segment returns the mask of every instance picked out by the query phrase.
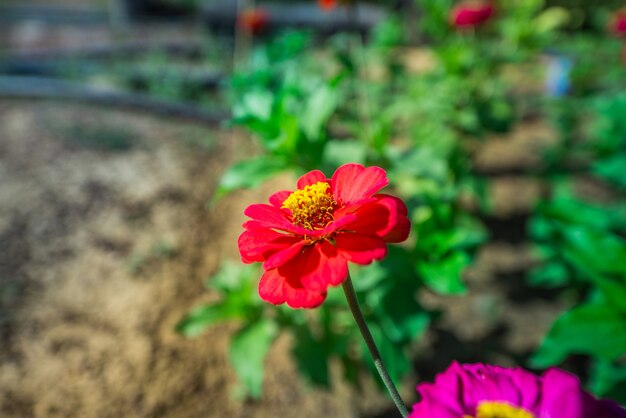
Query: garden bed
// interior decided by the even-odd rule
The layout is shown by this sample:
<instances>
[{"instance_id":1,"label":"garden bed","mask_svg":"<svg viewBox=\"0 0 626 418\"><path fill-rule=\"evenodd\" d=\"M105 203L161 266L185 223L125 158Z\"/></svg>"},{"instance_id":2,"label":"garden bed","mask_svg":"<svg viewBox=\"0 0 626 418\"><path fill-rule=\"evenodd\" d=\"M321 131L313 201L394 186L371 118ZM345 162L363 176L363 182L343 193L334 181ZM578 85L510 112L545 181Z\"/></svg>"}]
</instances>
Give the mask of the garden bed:
<instances>
[{"instance_id":1,"label":"garden bed","mask_svg":"<svg viewBox=\"0 0 626 418\"><path fill-rule=\"evenodd\" d=\"M206 209L223 168L249 146L246 140L229 132L220 133L112 111L71 106L60 109L52 103L6 102L1 103L0 193L1 291L0 315L3 344L0 354L0 409L2 417L97 417L120 416L201 417L245 416L250 417L288 416L295 407L302 417L342 417L384 417L389 407L368 379L364 396L335 376L333 392L303 387L289 355L290 340L283 337L271 351L267 366L266 387L262 401L242 403L232 398L237 383L227 359L228 338L235 329L227 324L211 329L199 338L188 340L175 333L174 326L187 310L214 297L203 289L202 280L214 272L220 260L238 258L236 243L246 204L265 199L269 189L237 193ZM427 292L422 295L423 304L443 311L441 325L428 333L416 356L416 369L421 378L429 377L454 359L495 361L510 365L533 350L561 308L550 297L525 294L521 272L531 262L527 245L497 242L484 248L467 277L471 296L462 298L439 297ZM410 400L414 379L404 385ZM290 184L291 179L277 179L278 183Z\"/></svg>"}]
</instances>

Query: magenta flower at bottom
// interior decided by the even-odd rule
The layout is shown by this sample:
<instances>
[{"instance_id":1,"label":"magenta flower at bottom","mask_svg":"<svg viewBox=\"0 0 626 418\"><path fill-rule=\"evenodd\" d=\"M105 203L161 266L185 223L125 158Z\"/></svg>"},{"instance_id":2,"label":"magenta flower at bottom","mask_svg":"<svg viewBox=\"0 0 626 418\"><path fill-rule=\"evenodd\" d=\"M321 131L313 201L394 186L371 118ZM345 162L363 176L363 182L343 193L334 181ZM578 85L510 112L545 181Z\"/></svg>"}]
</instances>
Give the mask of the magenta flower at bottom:
<instances>
[{"instance_id":1,"label":"magenta flower at bottom","mask_svg":"<svg viewBox=\"0 0 626 418\"><path fill-rule=\"evenodd\" d=\"M626 418L626 411L612 401L596 399L581 389L579 380L573 375L555 368L547 370L541 377L520 368L508 368L479 364L460 364L455 362L447 370L436 377L434 384L426 383L420 384L417 389L422 399L414 406L409 418Z\"/></svg>"}]
</instances>

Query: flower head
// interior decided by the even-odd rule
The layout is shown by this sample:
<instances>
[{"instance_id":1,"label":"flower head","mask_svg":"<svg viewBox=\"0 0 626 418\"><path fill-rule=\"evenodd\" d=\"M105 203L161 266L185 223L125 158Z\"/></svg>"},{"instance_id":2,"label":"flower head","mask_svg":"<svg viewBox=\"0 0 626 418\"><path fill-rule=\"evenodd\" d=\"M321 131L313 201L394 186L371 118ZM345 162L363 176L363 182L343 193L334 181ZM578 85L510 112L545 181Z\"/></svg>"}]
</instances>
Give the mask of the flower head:
<instances>
[{"instance_id":1,"label":"flower head","mask_svg":"<svg viewBox=\"0 0 626 418\"><path fill-rule=\"evenodd\" d=\"M337 0L317 0L318 5L321 9L326 10L330 10L334 9L337 5Z\"/></svg>"},{"instance_id":2,"label":"flower head","mask_svg":"<svg viewBox=\"0 0 626 418\"><path fill-rule=\"evenodd\" d=\"M520 368L508 368L479 364L463 364L453 363L447 370L437 376L434 384L426 383L420 384L417 389L423 399L413 407L409 418L626 418L626 411L612 401L596 399L581 389L580 383L576 377L558 369L549 369L541 377Z\"/></svg>"},{"instance_id":3,"label":"flower head","mask_svg":"<svg viewBox=\"0 0 626 418\"><path fill-rule=\"evenodd\" d=\"M609 21L608 29L613 35L618 37L622 37L626 36L626 6L616 11L612 16Z\"/></svg>"},{"instance_id":4,"label":"flower head","mask_svg":"<svg viewBox=\"0 0 626 418\"><path fill-rule=\"evenodd\" d=\"M256 9L252 8L250 9L246 9L241 12L238 17L237 23L240 28L254 35L262 33L267 27L269 23L270 19L268 12L262 9Z\"/></svg>"},{"instance_id":5,"label":"flower head","mask_svg":"<svg viewBox=\"0 0 626 418\"><path fill-rule=\"evenodd\" d=\"M348 272L347 263L367 264L386 257L388 242L402 242L407 238L410 228L406 206L399 198L377 192L389 183L385 171L378 167L367 167L357 164L347 164L338 168L330 179L317 169L302 176L297 182L297 191L279 191L270 197L269 204L253 204L243 212L252 219L243 224L245 230L237 240L243 263L263 262L264 273L259 284L259 293L262 299L273 304L285 303L294 308L314 308L324 301L329 286L337 286L346 279Z\"/></svg>"},{"instance_id":6,"label":"flower head","mask_svg":"<svg viewBox=\"0 0 626 418\"><path fill-rule=\"evenodd\" d=\"M490 1L475 1L471 0L469 1L465 1L460 3L452 9L450 16L450 21L453 26L460 29L474 27L484 23L490 19L494 12L494 8Z\"/></svg>"}]
</instances>

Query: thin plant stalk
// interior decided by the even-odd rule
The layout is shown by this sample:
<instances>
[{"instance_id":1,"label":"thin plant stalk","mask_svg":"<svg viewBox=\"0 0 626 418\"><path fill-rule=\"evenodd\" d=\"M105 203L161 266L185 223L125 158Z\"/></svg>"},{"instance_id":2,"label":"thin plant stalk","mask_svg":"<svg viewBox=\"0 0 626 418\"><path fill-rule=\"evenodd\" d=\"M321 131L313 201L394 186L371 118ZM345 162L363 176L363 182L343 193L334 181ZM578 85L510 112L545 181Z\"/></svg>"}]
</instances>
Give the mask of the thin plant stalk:
<instances>
[{"instance_id":1,"label":"thin plant stalk","mask_svg":"<svg viewBox=\"0 0 626 418\"><path fill-rule=\"evenodd\" d=\"M357 325L370 353L376 369L391 397L396 407L403 418L407 417L409 413L406 405L402 399L385 366L379 351L364 318L363 314L360 308L357 297L349 274L347 278L343 283L342 286L349 306Z\"/></svg>"}]
</instances>

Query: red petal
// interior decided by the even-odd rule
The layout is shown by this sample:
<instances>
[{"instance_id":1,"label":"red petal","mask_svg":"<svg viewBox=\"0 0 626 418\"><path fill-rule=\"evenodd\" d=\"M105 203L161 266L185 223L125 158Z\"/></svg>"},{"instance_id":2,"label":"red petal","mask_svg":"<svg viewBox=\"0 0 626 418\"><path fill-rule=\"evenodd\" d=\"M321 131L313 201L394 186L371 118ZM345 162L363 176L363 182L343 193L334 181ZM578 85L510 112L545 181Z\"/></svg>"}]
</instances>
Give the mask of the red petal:
<instances>
[{"instance_id":1,"label":"red petal","mask_svg":"<svg viewBox=\"0 0 626 418\"><path fill-rule=\"evenodd\" d=\"M319 170L314 170L305 174L298 179L297 184L297 189L302 189L306 186L314 184L318 182L322 182L327 181L325 174Z\"/></svg>"},{"instance_id":2,"label":"red petal","mask_svg":"<svg viewBox=\"0 0 626 418\"><path fill-rule=\"evenodd\" d=\"M293 308L313 308L319 306L324 300L327 292L323 291L308 290L302 283L302 278L307 269L312 265L307 259L312 255L312 250L308 249L303 255L282 266L277 269L279 275L284 279L283 288L283 294L288 305Z\"/></svg>"},{"instance_id":3,"label":"red petal","mask_svg":"<svg viewBox=\"0 0 626 418\"><path fill-rule=\"evenodd\" d=\"M385 241L381 238L359 234L347 233L337 234L335 239L336 245L342 256L348 260L358 264L368 264L375 260L383 259L387 253L387 249Z\"/></svg>"},{"instance_id":4,"label":"red petal","mask_svg":"<svg viewBox=\"0 0 626 418\"><path fill-rule=\"evenodd\" d=\"M267 260L269 256L284 249L301 240L301 238L293 235L288 235L266 228L252 229L244 231L239 237L238 242L238 246L243 263L261 262Z\"/></svg>"},{"instance_id":5,"label":"red petal","mask_svg":"<svg viewBox=\"0 0 626 418\"><path fill-rule=\"evenodd\" d=\"M334 196L339 199L342 204L347 205L369 197L388 184L388 180L386 176L386 172L381 168L374 166L366 168L359 164L345 164L337 169L332 177L331 184Z\"/></svg>"},{"instance_id":6,"label":"red petal","mask_svg":"<svg viewBox=\"0 0 626 418\"><path fill-rule=\"evenodd\" d=\"M301 251L306 244L305 240L299 240L286 248L282 248L280 251L274 253L267 259L263 265L263 268L266 270L275 268L280 266L286 263L303 252Z\"/></svg>"},{"instance_id":7,"label":"red petal","mask_svg":"<svg viewBox=\"0 0 626 418\"><path fill-rule=\"evenodd\" d=\"M303 273L301 277L301 281L304 287L310 290L320 292L326 292L328 287L332 285L336 286L345 280L348 274L347 263L346 259L342 257L337 249L327 241L322 241L315 245L308 256L303 262L307 264L303 268Z\"/></svg>"},{"instance_id":8,"label":"red petal","mask_svg":"<svg viewBox=\"0 0 626 418\"><path fill-rule=\"evenodd\" d=\"M277 305L284 303L285 299L283 288L284 278L279 275L276 269L274 269L265 271L260 280L258 290L260 297L265 301Z\"/></svg>"},{"instance_id":9,"label":"red petal","mask_svg":"<svg viewBox=\"0 0 626 418\"><path fill-rule=\"evenodd\" d=\"M280 191L270 196L269 200L270 204L279 209L283 206L283 203L288 197L292 192L288 191Z\"/></svg>"},{"instance_id":10,"label":"red petal","mask_svg":"<svg viewBox=\"0 0 626 418\"><path fill-rule=\"evenodd\" d=\"M366 204L356 211L356 221L347 226L346 229L353 230L360 234L377 236L382 238L387 242L400 242L405 240L408 236L410 229L410 222L407 217L408 212L404 203L399 199L393 196L380 194L374 196L378 199L374 202Z\"/></svg>"},{"instance_id":11,"label":"red petal","mask_svg":"<svg viewBox=\"0 0 626 418\"><path fill-rule=\"evenodd\" d=\"M315 308L322 304L326 297L326 292L319 292L311 291L303 287L302 288L302 283L298 282L293 283L289 280L283 283L283 291L287 305L293 308L309 308L307 309Z\"/></svg>"},{"instance_id":12,"label":"red petal","mask_svg":"<svg viewBox=\"0 0 626 418\"><path fill-rule=\"evenodd\" d=\"M260 228L262 227L278 229L287 231L302 235L307 233L306 229L293 225L286 217L285 213L273 206L265 204L255 204L248 206L243 213L257 222L248 221L242 225L246 228Z\"/></svg>"},{"instance_id":13,"label":"red petal","mask_svg":"<svg viewBox=\"0 0 626 418\"><path fill-rule=\"evenodd\" d=\"M326 292L317 292L308 290L303 287L297 276L285 277L279 269L266 270L261 278L258 289L260 297L267 302L277 305L287 302L288 305L293 308L314 308L320 305L326 299Z\"/></svg>"}]
</instances>

